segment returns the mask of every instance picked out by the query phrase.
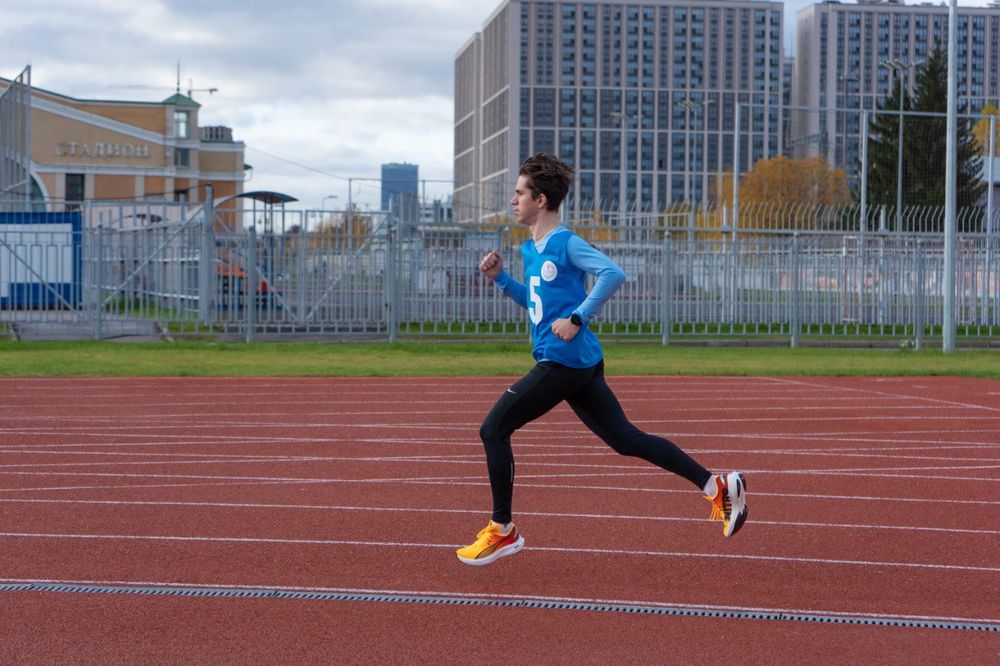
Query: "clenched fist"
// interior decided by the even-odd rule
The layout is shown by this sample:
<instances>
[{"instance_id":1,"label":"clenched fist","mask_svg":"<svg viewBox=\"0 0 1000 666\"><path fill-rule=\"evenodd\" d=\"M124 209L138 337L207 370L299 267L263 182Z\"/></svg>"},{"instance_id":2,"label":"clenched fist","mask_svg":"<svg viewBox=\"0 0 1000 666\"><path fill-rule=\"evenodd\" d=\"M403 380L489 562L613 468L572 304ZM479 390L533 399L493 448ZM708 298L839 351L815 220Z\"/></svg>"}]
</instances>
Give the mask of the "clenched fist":
<instances>
[{"instance_id":1,"label":"clenched fist","mask_svg":"<svg viewBox=\"0 0 1000 666\"><path fill-rule=\"evenodd\" d=\"M482 259L479 266L480 271L489 279L495 279L499 274L503 266L503 260L499 253L494 250L490 250Z\"/></svg>"}]
</instances>

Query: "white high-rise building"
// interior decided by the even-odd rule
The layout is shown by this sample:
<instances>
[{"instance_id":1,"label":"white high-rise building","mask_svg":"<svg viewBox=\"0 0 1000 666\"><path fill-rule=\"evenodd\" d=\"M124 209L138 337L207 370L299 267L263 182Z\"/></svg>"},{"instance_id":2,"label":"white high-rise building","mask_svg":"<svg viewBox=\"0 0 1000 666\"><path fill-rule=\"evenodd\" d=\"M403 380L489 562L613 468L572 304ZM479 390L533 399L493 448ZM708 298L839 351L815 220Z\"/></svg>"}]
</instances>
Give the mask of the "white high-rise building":
<instances>
[{"instance_id":1,"label":"white high-rise building","mask_svg":"<svg viewBox=\"0 0 1000 666\"><path fill-rule=\"evenodd\" d=\"M912 94L919 64L926 60L936 44L946 51L948 40L948 5L943 2L925 2L907 5L897 0L873 0L850 4L833 1L807 6L797 13L797 24L793 105L823 108L829 112L793 114L791 144L796 146L796 154L823 152L850 173L855 172L859 157L861 109L873 110L892 93L898 76L902 76L907 90ZM957 41L957 90L959 106L972 113L979 112L987 101L996 100L1000 91L1000 7L979 7L959 6Z\"/></svg>"},{"instance_id":2,"label":"white high-rise building","mask_svg":"<svg viewBox=\"0 0 1000 666\"><path fill-rule=\"evenodd\" d=\"M536 0L506 0L485 20L484 27L459 50L455 60L455 120L454 211L456 222L476 221L506 211L521 160L536 152L551 152L572 164L578 170L570 204L573 214L599 207L606 211L658 210L675 201L697 203L717 197L724 172L733 170L734 138L740 136L741 173L757 159L782 152L782 3L751 0L634 0L624 3L541 2ZM740 132L734 127L737 104L744 104Z\"/></svg>"}]
</instances>

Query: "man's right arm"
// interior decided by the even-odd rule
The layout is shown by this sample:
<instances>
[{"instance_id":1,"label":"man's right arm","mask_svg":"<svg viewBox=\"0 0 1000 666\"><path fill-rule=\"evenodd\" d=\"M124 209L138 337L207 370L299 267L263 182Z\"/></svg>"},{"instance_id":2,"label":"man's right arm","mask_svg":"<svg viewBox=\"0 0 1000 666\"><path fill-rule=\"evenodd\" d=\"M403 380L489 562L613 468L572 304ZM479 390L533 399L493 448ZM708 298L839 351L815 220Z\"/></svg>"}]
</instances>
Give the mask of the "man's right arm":
<instances>
[{"instance_id":1,"label":"man's right arm","mask_svg":"<svg viewBox=\"0 0 1000 666\"><path fill-rule=\"evenodd\" d=\"M503 260L498 252L491 250L482 260L479 267L484 276L492 280L497 287L508 297L523 308L527 309L527 289L525 285L519 282L503 269Z\"/></svg>"},{"instance_id":2,"label":"man's right arm","mask_svg":"<svg viewBox=\"0 0 1000 666\"><path fill-rule=\"evenodd\" d=\"M528 305L528 291L526 286L518 281L503 269L494 281L497 287L501 289L502 293L506 296L510 298L521 307L527 309Z\"/></svg>"}]
</instances>

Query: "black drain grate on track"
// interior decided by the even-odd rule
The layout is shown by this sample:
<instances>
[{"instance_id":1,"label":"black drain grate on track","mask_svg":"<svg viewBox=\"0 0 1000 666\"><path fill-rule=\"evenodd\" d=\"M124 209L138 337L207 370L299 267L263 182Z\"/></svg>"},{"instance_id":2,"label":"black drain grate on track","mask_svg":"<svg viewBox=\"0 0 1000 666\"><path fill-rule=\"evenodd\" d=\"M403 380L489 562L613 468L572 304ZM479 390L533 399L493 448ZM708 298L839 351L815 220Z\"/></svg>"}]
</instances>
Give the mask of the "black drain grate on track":
<instances>
[{"instance_id":1,"label":"black drain grate on track","mask_svg":"<svg viewBox=\"0 0 1000 666\"><path fill-rule=\"evenodd\" d=\"M273 589L263 590L230 588L158 587L40 583L20 583L16 584L0 584L0 592L41 592L227 598L286 599L295 600L401 603L503 607L540 609L733 619L804 622L894 627L980 631L1000 633L1000 623L988 623L926 620L888 617L790 613L707 609L695 607L664 607L635 604L591 603L521 599L499 599L371 593L345 593Z\"/></svg>"}]
</instances>

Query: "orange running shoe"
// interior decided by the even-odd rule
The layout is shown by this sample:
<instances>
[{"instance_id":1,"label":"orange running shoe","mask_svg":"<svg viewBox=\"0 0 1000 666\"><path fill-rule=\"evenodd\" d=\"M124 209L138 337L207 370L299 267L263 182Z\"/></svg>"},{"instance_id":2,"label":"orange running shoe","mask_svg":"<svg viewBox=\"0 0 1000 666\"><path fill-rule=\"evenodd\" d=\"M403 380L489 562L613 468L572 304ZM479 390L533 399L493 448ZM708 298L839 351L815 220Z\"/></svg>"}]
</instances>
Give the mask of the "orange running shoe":
<instances>
[{"instance_id":1,"label":"orange running shoe","mask_svg":"<svg viewBox=\"0 0 1000 666\"><path fill-rule=\"evenodd\" d=\"M474 566L480 566L489 564L502 557L515 554L522 549L525 541L514 525L507 534L500 534L501 526L491 520L488 525L477 534L476 541L470 545L456 551L458 559L463 563Z\"/></svg>"},{"instance_id":2,"label":"orange running shoe","mask_svg":"<svg viewBox=\"0 0 1000 666\"><path fill-rule=\"evenodd\" d=\"M716 475L717 491L714 497L706 497L712 504L712 512L709 520L721 520L723 524L723 533L726 538L735 534L745 522L748 512L746 504L746 484L742 473L732 472L726 475Z\"/></svg>"}]
</instances>

